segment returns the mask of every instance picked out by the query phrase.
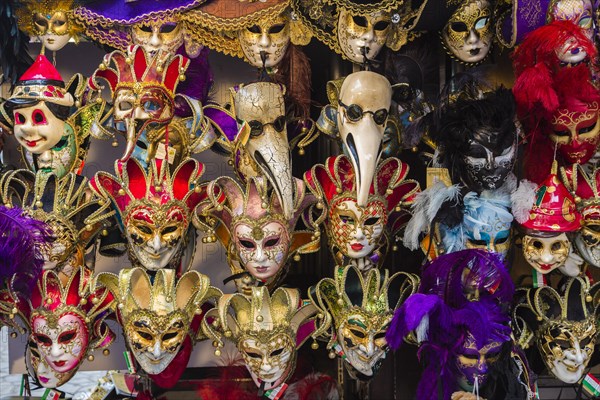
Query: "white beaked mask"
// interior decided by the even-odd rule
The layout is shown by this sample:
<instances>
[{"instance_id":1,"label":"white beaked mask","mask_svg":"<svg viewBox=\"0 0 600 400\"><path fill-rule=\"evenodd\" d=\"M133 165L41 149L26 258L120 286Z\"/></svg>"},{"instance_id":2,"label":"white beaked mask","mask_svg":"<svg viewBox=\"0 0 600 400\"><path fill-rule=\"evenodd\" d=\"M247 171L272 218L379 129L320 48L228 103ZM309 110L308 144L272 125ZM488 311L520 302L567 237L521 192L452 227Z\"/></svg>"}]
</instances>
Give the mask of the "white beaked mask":
<instances>
[{"instance_id":1,"label":"white beaked mask","mask_svg":"<svg viewBox=\"0 0 600 400\"><path fill-rule=\"evenodd\" d=\"M356 172L357 204L362 207L366 206L370 188L377 165L381 154L383 137L391 102L392 91L389 81L382 75L368 71L361 71L349 75L345 78L340 90L338 103L337 124L340 136Z\"/></svg>"}]
</instances>

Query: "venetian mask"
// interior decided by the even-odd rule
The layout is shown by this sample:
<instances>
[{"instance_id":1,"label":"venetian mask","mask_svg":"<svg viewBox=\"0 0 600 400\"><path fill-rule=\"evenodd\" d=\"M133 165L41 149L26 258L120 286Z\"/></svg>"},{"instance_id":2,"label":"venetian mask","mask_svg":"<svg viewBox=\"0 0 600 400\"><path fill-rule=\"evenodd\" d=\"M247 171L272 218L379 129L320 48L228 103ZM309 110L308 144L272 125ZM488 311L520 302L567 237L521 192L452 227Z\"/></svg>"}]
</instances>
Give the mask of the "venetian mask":
<instances>
[{"instance_id":1,"label":"venetian mask","mask_svg":"<svg viewBox=\"0 0 600 400\"><path fill-rule=\"evenodd\" d=\"M354 15L345 9L341 9L339 13L337 32L338 41L343 55L351 61L358 64L362 64L366 60L374 60L386 42L391 31L391 17L389 13L385 12L376 12L371 14L361 15Z\"/></svg>"},{"instance_id":2,"label":"venetian mask","mask_svg":"<svg viewBox=\"0 0 600 400\"><path fill-rule=\"evenodd\" d=\"M87 326L80 315L76 313L65 312L64 314L58 315L47 313L34 313L32 319L32 335L38 346L40 353L48 365L54 370L60 373L64 373L77 368L82 361L87 352L89 338L89 334Z\"/></svg>"},{"instance_id":3,"label":"venetian mask","mask_svg":"<svg viewBox=\"0 0 600 400\"><path fill-rule=\"evenodd\" d=\"M261 332L257 335L250 334L241 339L238 346L245 363L253 378L258 387L262 382L266 382L269 386L278 387L282 382L282 378L286 378L290 374L290 370L295 364L296 354L294 338L288 332L282 331L280 332L275 331L271 332Z\"/></svg>"},{"instance_id":4,"label":"venetian mask","mask_svg":"<svg viewBox=\"0 0 600 400\"><path fill-rule=\"evenodd\" d=\"M591 223L587 222L575 236L574 242L580 256L591 265L596 267L600 267L600 225L595 223Z\"/></svg>"},{"instance_id":5,"label":"venetian mask","mask_svg":"<svg viewBox=\"0 0 600 400\"><path fill-rule=\"evenodd\" d=\"M465 0L452 15L445 26L442 32L443 43L448 51L459 60L466 63L477 63L482 61L488 54L492 44L493 37L493 33L491 17L493 11L491 2L487 0Z\"/></svg>"},{"instance_id":6,"label":"venetian mask","mask_svg":"<svg viewBox=\"0 0 600 400\"><path fill-rule=\"evenodd\" d=\"M63 48L69 41L71 37L69 34L69 21L65 12L61 11L58 11L51 15L44 15L41 13L36 13L34 16L34 23L40 37L45 48L52 51L57 51Z\"/></svg>"},{"instance_id":7,"label":"venetian mask","mask_svg":"<svg viewBox=\"0 0 600 400\"><path fill-rule=\"evenodd\" d=\"M70 172L74 170L75 164L77 157L78 146L74 131L70 124L64 123L64 134L56 145L52 148L43 152L36 157L33 157L35 168L38 170L46 172L53 172L60 179Z\"/></svg>"},{"instance_id":8,"label":"venetian mask","mask_svg":"<svg viewBox=\"0 0 600 400\"><path fill-rule=\"evenodd\" d=\"M337 119L337 126L343 143L356 172L355 178L356 182L357 204L363 207L366 206L370 188L381 153L381 148L392 96L391 85L385 77L376 73L368 71L361 71L349 75L344 80L339 93Z\"/></svg>"},{"instance_id":9,"label":"venetian mask","mask_svg":"<svg viewBox=\"0 0 600 400\"><path fill-rule=\"evenodd\" d=\"M542 274L547 274L557 268L563 266L571 250L571 242L564 232L556 236L546 237L538 237L529 235L525 235L522 240L522 250L526 261L537 271Z\"/></svg>"},{"instance_id":10,"label":"venetian mask","mask_svg":"<svg viewBox=\"0 0 600 400\"><path fill-rule=\"evenodd\" d=\"M134 256L140 264L149 270L154 271L167 266L180 251L184 244L184 239L189 223L188 213L183 207L172 202L159 206L142 201L141 204L133 205L128 212L125 222L127 238L129 242Z\"/></svg>"},{"instance_id":11,"label":"venetian mask","mask_svg":"<svg viewBox=\"0 0 600 400\"><path fill-rule=\"evenodd\" d=\"M463 156L462 162L464 163L465 169L462 176L462 180L469 189L477 191L498 189L504 184L507 178L512 171L517 155L517 137L515 134L512 142L504 143L499 143L501 134L482 132L475 132L474 139L470 142L468 151Z\"/></svg>"},{"instance_id":12,"label":"venetian mask","mask_svg":"<svg viewBox=\"0 0 600 400\"><path fill-rule=\"evenodd\" d=\"M584 164L590 160L595 153L600 139L600 124L598 124L598 119L600 115L600 106L596 103L591 103L585 112L570 111L566 109L560 109L556 112L551 121L551 131L549 135L551 140L558 145L558 151L566 162L570 164Z\"/></svg>"},{"instance_id":13,"label":"venetian mask","mask_svg":"<svg viewBox=\"0 0 600 400\"><path fill-rule=\"evenodd\" d=\"M142 46L149 53L154 53L160 50L168 53L175 54L178 49L182 46L184 40L183 35L183 30L180 23L176 22L168 22L164 23L160 21L153 23L147 23L143 22L134 24L131 29L133 44Z\"/></svg>"},{"instance_id":14,"label":"venetian mask","mask_svg":"<svg viewBox=\"0 0 600 400\"><path fill-rule=\"evenodd\" d=\"M17 109L13 110L14 124L13 132L19 144L32 153L36 154L40 154L56 146L65 134L64 129L65 122L58 117L48 108L48 104L42 101L32 106Z\"/></svg>"},{"instance_id":15,"label":"venetian mask","mask_svg":"<svg viewBox=\"0 0 600 400\"><path fill-rule=\"evenodd\" d=\"M593 40L594 34L593 8L591 1L587 0L554 0L550 2L547 13L547 22L570 20L582 29L590 40Z\"/></svg>"},{"instance_id":16,"label":"venetian mask","mask_svg":"<svg viewBox=\"0 0 600 400\"><path fill-rule=\"evenodd\" d=\"M54 240L49 246L45 246L43 250L44 256L44 269L54 269L58 267L62 267L73 255L74 250L78 253L73 260L71 267L82 265L83 259L82 249L77 248L78 234L73 225L64 220L57 218L53 214L42 216L44 215L33 215L46 222L50 227L52 231L52 236Z\"/></svg>"},{"instance_id":17,"label":"venetian mask","mask_svg":"<svg viewBox=\"0 0 600 400\"><path fill-rule=\"evenodd\" d=\"M290 34L289 19L283 15L279 15L276 19L264 19L260 20L254 25L238 31L238 39L244 55L249 63L253 66L259 68L265 67L270 68L276 67L284 57L290 41Z\"/></svg>"},{"instance_id":18,"label":"venetian mask","mask_svg":"<svg viewBox=\"0 0 600 400\"><path fill-rule=\"evenodd\" d=\"M371 199L364 208L359 206L354 198L350 197L342 197L333 202L329 212L329 237L335 247L346 256L353 259L358 259L366 257L372 254L374 250L380 247L380 239L387 221L387 217L386 206L382 200L375 199Z\"/></svg>"},{"instance_id":19,"label":"venetian mask","mask_svg":"<svg viewBox=\"0 0 600 400\"><path fill-rule=\"evenodd\" d=\"M378 371L389 349L385 337L386 332L392 319L390 315L383 315L376 317L368 315L360 310L353 310L337 328L338 340L346 357L346 361L358 372L367 377L373 377Z\"/></svg>"},{"instance_id":20,"label":"venetian mask","mask_svg":"<svg viewBox=\"0 0 600 400\"><path fill-rule=\"evenodd\" d=\"M233 227L233 235L237 252L241 265L245 269L254 277L260 280L264 281L276 275L284 265L287 260L290 243L289 234L285 222L271 216L257 221L248 220L244 218L240 221L236 222Z\"/></svg>"},{"instance_id":21,"label":"venetian mask","mask_svg":"<svg viewBox=\"0 0 600 400\"><path fill-rule=\"evenodd\" d=\"M579 381L587 368L587 365L594 351L597 330L594 321L585 320L583 321L563 323L558 322L549 324L538 336L538 345L545 363L547 367L554 376L563 382L573 384Z\"/></svg>"},{"instance_id":22,"label":"venetian mask","mask_svg":"<svg viewBox=\"0 0 600 400\"><path fill-rule=\"evenodd\" d=\"M68 382L77 370L75 369L62 373L50 368L44 357L40 353L36 339L32 339L27 343L25 360L28 371L43 388L56 388Z\"/></svg>"},{"instance_id":23,"label":"venetian mask","mask_svg":"<svg viewBox=\"0 0 600 400\"><path fill-rule=\"evenodd\" d=\"M456 362L459 373L458 378L458 382L461 388L466 391L472 391L476 381L479 386L483 385L487 379L488 368L498 359L502 350L503 343L490 340L482 347L478 347L473 337L469 332L463 344L457 352L459 353L456 358Z\"/></svg>"},{"instance_id":24,"label":"venetian mask","mask_svg":"<svg viewBox=\"0 0 600 400\"><path fill-rule=\"evenodd\" d=\"M237 140L245 153L250 156L259 169L248 173L264 175L272 185L282 204L285 218L289 218L293 212L292 208L294 189L291 170L290 150L287 135L284 98L285 88L277 84L265 82L259 82L243 86L233 93L233 98L236 118L240 124L246 123L248 128L243 138L238 136Z\"/></svg>"}]
</instances>

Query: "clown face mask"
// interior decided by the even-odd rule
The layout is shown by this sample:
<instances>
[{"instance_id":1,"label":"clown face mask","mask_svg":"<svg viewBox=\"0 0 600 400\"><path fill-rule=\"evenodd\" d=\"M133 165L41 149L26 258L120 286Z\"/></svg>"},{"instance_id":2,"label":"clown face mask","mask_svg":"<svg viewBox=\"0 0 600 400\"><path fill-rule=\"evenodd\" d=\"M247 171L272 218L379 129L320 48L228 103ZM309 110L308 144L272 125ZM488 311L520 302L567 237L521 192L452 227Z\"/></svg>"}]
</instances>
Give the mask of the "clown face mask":
<instances>
[{"instance_id":1,"label":"clown face mask","mask_svg":"<svg viewBox=\"0 0 600 400\"><path fill-rule=\"evenodd\" d=\"M144 205L135 206L127 213L126 228L126 234L133 254L139 264L145 268L154 271L167 266L172 261L182 248L185 234L189 223L187 215L182 206L170 203L162 206Z\"/></svg>"},{"instance_id":2,"label":"clown face mask","mask_svg":"<svg viewBox=\"0 0 600 400\"><path fill-rule=\"evenodd\" d=\"M184 40L183 35L183 31L180 24L176 22L158 23L151 24L139 23L132 26L132 34L133 44L142 46L149 53L154 53L160 50L170 53L175 53L182 45Z\"/></svg>"},{"instance_id":3,"label":"clown face mask","mask_svg":"<svg viewBox=\"0 0 600 400\"><path fill-rule=\"evenodd\" d=\"M380 245L380 239L387 221L387 217L384 204L381 200L374 200L368 203L365 208L358 206L355 199L348 197L344 197L333 203L329 216L329 237L335 247L347 257L354 259L358 259L366 257L373 253Z\"/></svg>"},{"instance_id":4,"label":"clown face mask","mask_svg":"<svg viewBox=\"0 0 600 400\"><path fill-rule=\"evenodd\" d=\"M587 262L591 265L596 267L600 267L600 224L588 223L582 227L581 231L577 232L574 242L579 254Z\"/></svg>"},{"instance_id":5,"label":"clown face mask","mask_svg":"<svg viewBox=\"0 0 600 400\"><path fill-rule=\"evenodd\" d=\"M40 38L45 48L52 51L57 51L63 48L69 41L71 37L69 34L69 21L67 15L64 11L57 11L52 14L45 15L42 13L36 13L33 17L33 21L36 32Z\"/></svg>"},{"instance_id":6,"label":"clown face mask","mask_svg":"<svg viewBox=\"0 0 600 400\"><path fill-rule=\"evenodd\" d=\"M596 339L596 328L593 321L580 321L582 322L558 323L552 324L546 328L538 338L538 346L547 367L555 377L566 383L572 384L578 382L582 377L594 350Z\"/></svg>"},{"instance_id":7,"label":"clown face mask","mask_svg":"<svg viewBox=\"0 0 600 400\"><path fill-rule=\"evenodd\" d=\"M380 315L369 316L360 312L356 312L348 315L340 325L337 330L338 340L346 356L346 361L360 374L367 377L374 377L386 356L388 349L385 334L391 320L391 316L387 315L379 316Z\"/></svg>"},{"instance_id":8,"label":"clown face mask","mask_svg":"<svg viewBox=\"0 0 600 400\"><path fill-rule=\"evenodd\" d=\"M384 12L380 12L364 15L353 15L349 12L345 10L340 10L337 31L338 41L343 55L351 61L358 64L362 64L366 60L374 60L386 42L391 29L391 17L389 13Z\"/></svg>"},{"instance_id":9,"label":"clown face mask","mask_svg":"<svg viewBox=\"0 0 600 400\"><path fill-rule=\"evenodd\" d=\"M600 124L598 124L598 119L600 115L600 106L596 103L592 103L585 112L571 112L565 109L559 109L552 119L550 138L558 147L558 151L566 162L572 164L576 163L583 164L590 160L595 153L600 139Z\"/></svg>"},{"instance_id":10,"label":"clown face mask","mask_svg":"<svg viewBox=\"0 0 600 400\"><path fill-rule=\"evenodd\" d=\"M136 359L140 364L144 371L153 375L163 372L169 365L177 354L187 334L190 325L186 323L187 317L182 311L176 311L164 316L144 310L139 311L134 311L127 319L124 328L127 341Z\"/></svg>"},{"instance_id":11,"label":"clown face mask","mask_svg":"<svg viewBox=\"0 0 600 400\"><path fill-rule=\"evenodd\" d=\"M506 146L501 146L499 142L499 134L491 134L483 131L476 133L474 141L472 140L468 151L464 156L462 161L465 167L465 171L462 176L462 180L469 189L480 192L484 190L491 190L500 188L505 182L507 177L511 173L516 160L517 150L517 145L516 134L513 141L505 144Z\"/></svg>"},{"instance_id":12,"label":"clown face mask","mask_svg":"<svg viewBox=\"0 0 600 400\"><path fill-rule=\"evenodd\" d=\"M74 370L79 366L87 351L89 336L88 330L86 324L80 316L72 312L67 312L57 317L51 313L37 314L32 317L32 336L35 341L42 356L49 367L59 373L65 373Z\"/></svg>"},{"instance_id":13,"label":"clown face mask","mask_svg":"<svg viewBox=\"0 0 600 400\"><path fill-rule=\"evenodd\" d=\"M260 20L257 24L241 30L238 33L238 39L243 52L248 62L253 66L259 68L263 67L270 68L276 67L284 57L290 41L290 35L289 20L285 16L281 15L274 20Z\"/></svg>"},{"instance_id":14,"label":"clown face mask","mask_svg":"<svg viewBox=\"0 0 600 400\"><path fill-rule=\"evenodd\" d=\"M492 3L486 0L467 0L454 12L448 21L442 32L442 40L447 50L457 59L466 63L477 63L482 61L488 54L492 43L493 35L493 31L491 27Z\"/></svg>"},{"instance_id":15,"label":"clown face mask","mask_svg":"<svg viewBox=\"0 0 600 400\"><path fill-rule=\"evenodd\" d=\"M14 121L14 127L13 131L16 139L28 152L35 154L40 154L56 146L63 138L65 131L65 122L57 117L48 107L46 103L42 101L33 106L16 109L13 113Z\"/></svg>"},{"instance_id":16,"label":"clown face mask","mask_svg":"<svg viewBox=\"0 0 600 400\"><path fill-rule=\"evenodd\" d=\"M280 330L270 331L262 330L257 334L250 334L243 337L238 344L238 348L241 353L245 363L253 378L257 386L261 386L261 382L267 383L266 387L277 387L287 378L295 364L296 355L295 340L286 332Z\"/></svg>"},{"instance_id":17,"label":"clown face mask","mask_svg":"<svg viewBox=\"0 0 600 400\"><path fill-rule=\"evenodd\" d=\"M368 71L361 71L350 75L345 78L340 91L337 118L337 124L340 136L346 148L356 173L355 179L358 205L366 206L371 185L380 156L383 138L390 106L392 93L390 83L384 76Z\"/></svg>"},{"instance_id":18,"label":"clown face mask","mask_svg":"<svg viewBox=\"0 0 600 400\"><path fill-rule=\"evenodd\" d=\"M235 224L233 232L236 250L241 264L254 278L264 281L277 275L285 263L288 253L290 242L289 234L283 222L277 219L267 218L257 221L246 221Z\"/></svg>"},{"instance_id":19,"label":"clown face mask","mask_svg":"<svg viewBox=\"0 0 600 400\"><path fill-rule=\"evenodd\" d=\"M459 373L458 383L463 390L472 392L476 379L479 386L485 383L489 367L498 360L500 354L502 349L502 343L494 341L490 341L479 349L473 337L470 332L462 346L458 351L459 354L456 359L456 362Z\"/></svg>"},{"instance_id":20,"label":"clown face mask","mask_svg":"<svg viewBox=\"0 0 600 400\"><path fill-rule=\"evenodd\" d=\"M563 266L571 250L571 244L565 232L557 236L549 237L538 237L527 235L524 236L522 242L522 250L526 261L537 271L542 274L547 274L559 267Z\"/></svg>"}]
</instances>

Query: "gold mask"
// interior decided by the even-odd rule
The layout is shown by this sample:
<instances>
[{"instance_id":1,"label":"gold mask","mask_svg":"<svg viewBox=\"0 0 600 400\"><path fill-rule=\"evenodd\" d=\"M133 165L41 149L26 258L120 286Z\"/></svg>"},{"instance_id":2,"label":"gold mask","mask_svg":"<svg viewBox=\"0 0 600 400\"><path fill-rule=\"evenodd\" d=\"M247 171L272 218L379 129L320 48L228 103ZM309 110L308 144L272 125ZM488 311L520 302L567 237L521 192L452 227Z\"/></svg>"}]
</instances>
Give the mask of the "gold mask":
<instances>
[{"instance_id":1,"label":"gold mask","mask_svg":"<svg viewBox=\"0 0 600 400\"><path fill-rule=\"evenodd\" d=\"M254 25L238 31L238 39L243 52L246 58L250 64L258 68L263 67L263 62L261 56L261 51L265 57L264 66L268 68L276 67L284 57L290 41L290 31L289 20L285 15L280 15L275 18L264 18L260 20Z\"/></svg>"},{"instance_id":2,"label":"gold mask","mask_svg":"<svg viewBox=\"0 0 600 400\"><path fill-rule=\"evenodd\" d=\"M522 245L523 253L526 260L535 270L542 274L547 274L557 268L561 267L565 262L571 250L571 244L565 233L561 233L560 235L546 238L527 235L523 236Z\"/></svg>"},{"instance_id":3,"label":"gold mask","mask_svg":"<svg viewBox=\"0 0 600 400\"><path fill-rule=\"evenodd\" d=\"M448 21L442 32L442 37L444 45L451 55L455 57L460 61L467 63L480 63L488 54L492 44L493 34L491 27L492 3L487 0L467 0L454 12Z\"/></svg>"},{"instance_id":4,"label":"gold mask","mask_svg":"<svg viewBox=\"0 0 600 400\"><path fill-rule=\"evenodd\" d=\"M570 164L577 163L584 164L593 156L600 141L600 123L597 122L600 118L600 108L597 103L593 103L583 112L572 111L565 109L558 110L551 121L552 131L549 136L552 141L558 145L558 150L566 162Z\"/></svg>"},{"instance_id":5,"label":"gold mask","mask_svg":"<svg viewBox=\"0 0 600 400\"><path fill-rule=\"evenodd\" d=\"M386 43L389 34L391 30L391 17L389 13L385 12L379 12L363 15L354 15L347 11L342 9L339 14L337 34L340 47L344 56L354 63L363 63L365 58L372 61L378 55L381 49Z\"/></svg>"},{"instance_id":6,"label":"gold mask","mask_svg":"<svg viewBox=\"0 0 600 400\"><path fill-rule=\"evenodd\" d=\"M183 31L179 22L169 22L165 23L156 21L149 23L138 23L133 25L132 30L132 37L134 45L140 45L146 49L146 51L152 53L161 50L172 53L175 53L184 42Z\"/></svg>"}]
</instances>

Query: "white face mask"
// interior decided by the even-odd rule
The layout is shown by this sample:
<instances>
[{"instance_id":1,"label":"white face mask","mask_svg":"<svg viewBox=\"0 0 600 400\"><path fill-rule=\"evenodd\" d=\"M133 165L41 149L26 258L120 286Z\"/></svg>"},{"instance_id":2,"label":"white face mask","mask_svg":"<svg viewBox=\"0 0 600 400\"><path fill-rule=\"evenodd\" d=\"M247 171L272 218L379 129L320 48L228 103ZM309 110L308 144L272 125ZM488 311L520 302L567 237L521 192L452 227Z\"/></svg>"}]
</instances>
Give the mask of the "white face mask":
<instances>
[{"instance_id":1,"label":"white face mask","mask_svg":"<svg viewBox=\"0 0 600 400\"><path fill-rule=\"evenodd\" d=\"M391 31L391 18L389 13L379 12L362 16L360 15L353 15L349 12L345 10L341 10L339 14L337 32L339 45L344 55L351 61L358 64L363 64L365 56L369 60L375 59L385 44Z\"/></svg>"},{"instance_id":2,"label":"white face mask","mask_svg":"<svg viewBox=\"0 0 600 400\"><path fill-rule=\"evenodd\" d=\"M476 63L481 61L486 57L490 50L493 39L493 31L491 19L493 10L490 2L486 0L471 0L464 3L456 10L447 23L442 32L442 37L445 47L459 60L468 63Z\"/></svg>"},{"instance_id":3,"label":"white face mask","mask_svg":"<svg viewBox=\"0 0 600 400\"><path fill-rule=\"evenodd\" d=\"M340 136L345 146L355 170L356 178L357 204L364 207L366 204L374 174L381 154L382 143L392 96L391 86L388 80L382 75L368 71L362 71L351 74L345 78L339 93L339 103L337 117L337 124Z\"/></svg>"},{"instance_id":4,"label":"white face mask","mask_svg":"<svg viewBox=\"0 0 600 400\"><path fill-rule=\"evenodd\" d=\"M275 334L266 342L253 337L245 338L239 343L238 348L242 354L244 361L258 387L261 382L266 382L268 387L278 387L288 375L290 367L295 360L296 354L296 350L291 337L286 334L281 333Z\"/></svg>"},{"instance_id":5,"label":"white face mask","mask_svg":"<svg viewBox=\"0 0 600 400\"><path fill-rule=\"evenodd\" d=\"M168 22L170 23L148 25L140 23L136 24L132 27L132 39L134 44L142 46L149 53L154 53L160 50L174 54L182 45L184 40L182 30L180 24L175 22Z\"/></svg>"},{"instance_id":6,"label":"white face mask","mask_svg":"<svg viewBox=\"0 0 600 400\"><path fill-rule=\"evenodd\" d=\"M586 224L576 235L574 241L579 254L583 259L591 265L600 268L600 233L596 230L600 229L600 225L596 224Z\"/></svg>"},{"instance_id":7,"label":"white face mask","mask_svg":"<svg viewBox=\"0 0 600 400\"><path fill-rule=\"evenodd\" d=\"M58 51L65 47L69 41L71 37L68 35L47 34L40 37L41 41L42 41L44 46L47 50L54 51Z\"/></svg>"},{"instance_id":8,"label":"white face mask","mask_svg":"<svg viewBox=\"0 0 600 400\"><path fill-rule=\"evenodd\" d=\"M578 333L569 326L559 326L551 331L547 329L542 336L538 345L540 348L549 349L542 354L547 366L555 377L564 382L572 384L577 382L581 379L593 352L595 344L596 329L593 323L586 324L584 321L584 324L579 324L583 331Z\"/></svg>"},{"instance_id":9,"label":"white face mask","mask_svg":"<svg viewBox=\"0 0 600 400\"><path fill-rule=\"evenodd\" d=\"M542 274L547 274L557 268L563 266L571 250L571 244L565 232L557 236L546 238L524 235L522 242L522 250L526 261L536 270Z\"/></svg>"},{"instance_id":10,"label":"white face mask","mask_svg":"<svg viewBox=\"0 0 600 400\"><path fill-rule=\"evenodd\" d=\"M569 38L562 47L555 50L558 58L561 61L568 64L576 64L582 61L587 57L587 53L582 47L578 46L573 46L575 39Z\"/></svg>"},{"instance_id":11,"label":"white face mask","mask_svg":"<svg viewBox=\"0 0 600 400\"><path fill-rule=\"evenodd\" d=\"M261 20L253 26L243 29L238 32L238 39L243 52L246 58L251 65L258 68L262 68L263 64L261 56L261 51L265 57L264 67L271 68L277 66L282 60L287 50L290 40L290 34L289 21L284 16L280 16L274 20Z\"/></svg>"},{"instance_id":12,"label":"white face mask","mask_svg":"<svg viewBox=\"0 0 600 400\"><path fill-rule=\"evenodd\" d=\"M40 154L52 148L58 144L65 132L65 122L57 117L50 111L45 102L40 102L35 105L14 110L13 114L14 118L14 126L13 130L15 137L21 146L29 152L35 154Z\"/></svg>"},{"instance_id":13,"label":"white face mask","mask_svg":"<svg viewBox=\"0 0 600 400\"><path fill-rule=\"evenodd\" d=\"M375 326L358 313L347 317L338 329L338 340L346 356L346 361L357 371L361 374L369 377L374 375L378 370L387 353L387 342L385 339L385 335L390 319L381 326Z\"/></svg>"}]
</instances>

